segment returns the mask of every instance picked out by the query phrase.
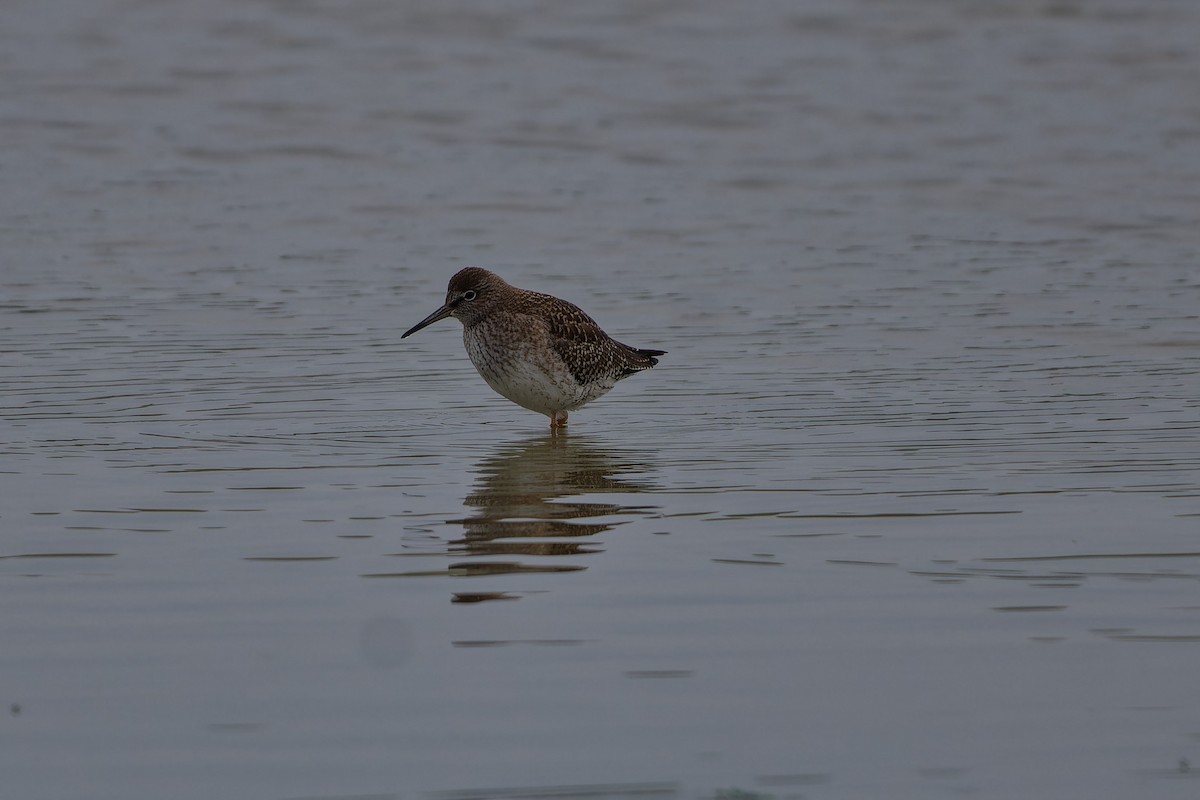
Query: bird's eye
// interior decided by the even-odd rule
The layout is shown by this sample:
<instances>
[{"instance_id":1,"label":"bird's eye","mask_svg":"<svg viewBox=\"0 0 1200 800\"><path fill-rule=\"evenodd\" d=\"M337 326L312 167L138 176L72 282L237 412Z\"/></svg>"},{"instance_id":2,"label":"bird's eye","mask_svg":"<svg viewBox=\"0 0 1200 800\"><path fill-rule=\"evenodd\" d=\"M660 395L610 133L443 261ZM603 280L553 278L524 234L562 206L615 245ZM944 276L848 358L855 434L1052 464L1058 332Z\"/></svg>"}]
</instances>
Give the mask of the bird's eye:
<instances>
[{"instance_id":1,"label":"bird's eye","mask_svg":"<svg viewBox=\"0 0 1200 800\"><path fill-rule=\"evenodd\" d=\"M461 296L462 299L466 301L471 301L476 299L477 295L476 291L472 290L466 290Z\"/></svg>"}]
</instances>

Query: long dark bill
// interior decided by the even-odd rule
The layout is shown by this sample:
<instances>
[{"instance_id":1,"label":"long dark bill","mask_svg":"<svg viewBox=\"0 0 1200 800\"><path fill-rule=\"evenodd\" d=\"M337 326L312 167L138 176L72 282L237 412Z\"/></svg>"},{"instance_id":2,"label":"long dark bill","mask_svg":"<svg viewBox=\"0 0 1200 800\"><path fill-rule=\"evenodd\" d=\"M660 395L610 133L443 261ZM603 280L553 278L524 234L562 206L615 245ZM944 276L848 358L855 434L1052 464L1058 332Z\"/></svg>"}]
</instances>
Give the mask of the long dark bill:
<instances>
[{"instance_id":1,"label":"long dark bill","mask_svg":"<svg viewBox=\"0 0 1200 800\"><path fill-rule=\"evenodd\" d=\"M402 339L420 330L433 323L448 317L452 314L449 306L444 305L420 322L401 335Z\"/></svg>"}]
</instances>

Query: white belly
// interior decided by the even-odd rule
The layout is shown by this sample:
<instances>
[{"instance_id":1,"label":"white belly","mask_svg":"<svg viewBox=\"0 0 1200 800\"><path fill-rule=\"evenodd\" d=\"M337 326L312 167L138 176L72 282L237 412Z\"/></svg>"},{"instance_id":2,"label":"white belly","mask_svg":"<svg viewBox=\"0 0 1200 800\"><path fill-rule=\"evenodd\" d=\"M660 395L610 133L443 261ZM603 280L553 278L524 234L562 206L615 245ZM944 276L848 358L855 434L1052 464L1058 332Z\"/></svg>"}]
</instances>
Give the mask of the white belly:
<instances>
[{"instance_id":1,"label":"white belly","mask_svg":"<svg viewBox=\"0 0 1200 800\"><path fill-rule=\"evenodd\" d=\"M555 354L539 342L524 340L502 343L494 332L485 338L477 328L464 329L464 344L472 362L481 376L493 390L515 403L530 410L547 415L576 409L607 392L612 386L602 387L596 385L580 386Z\"/></svg>"}]
</instances>

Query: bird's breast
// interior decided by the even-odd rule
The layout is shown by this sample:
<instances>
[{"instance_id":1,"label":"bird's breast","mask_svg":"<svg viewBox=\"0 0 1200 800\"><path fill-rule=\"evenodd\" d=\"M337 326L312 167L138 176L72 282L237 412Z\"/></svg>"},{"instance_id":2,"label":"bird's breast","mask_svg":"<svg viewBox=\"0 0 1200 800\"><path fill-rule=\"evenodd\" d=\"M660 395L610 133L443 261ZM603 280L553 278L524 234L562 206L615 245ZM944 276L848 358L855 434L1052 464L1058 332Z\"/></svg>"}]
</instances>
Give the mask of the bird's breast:
<instances>
[{"instance_id":1,"label":"bird's breast","mask_svg":"<svg viewBox=\"0 0 1200 800\"><path fill-rule=\"evenodd\" d=\"M512 324L482 322L464 329L464 343L468 356L479 373L493 390L523 407L543 413L563 410L575 406L581 389L553 349L544 330Z\"/></svg>"}]
</instances>

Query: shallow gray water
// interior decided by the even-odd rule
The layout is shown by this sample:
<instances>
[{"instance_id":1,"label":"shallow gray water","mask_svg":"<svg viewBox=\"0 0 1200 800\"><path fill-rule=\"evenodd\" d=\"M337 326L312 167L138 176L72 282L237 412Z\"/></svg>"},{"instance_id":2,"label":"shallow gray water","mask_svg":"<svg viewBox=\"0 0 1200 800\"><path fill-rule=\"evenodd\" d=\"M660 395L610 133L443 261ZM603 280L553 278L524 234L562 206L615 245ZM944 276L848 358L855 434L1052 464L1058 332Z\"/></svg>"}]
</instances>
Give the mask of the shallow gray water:
<instances>
[{"instance_id":1,"label":"shallow gray water","mask_svg":"<svg viewBox=\"0 0 1200 800\"><path fill-rule=\"evenodd\" d=\"M1195 797L1200 769L1200 495L1200 70L1193 3L757 3L443 4L65 1L7 3L0 28L0 330L2 409L0 760L6 796L60 798L649 797ZM621 340L670 354L573 418L569 435L551 439L542 418L492 395L464 357L458 323L445 321L401 342L398 334L439 305L449 274L467 262L579 303Z\"/></svg>"}]
</instances>

